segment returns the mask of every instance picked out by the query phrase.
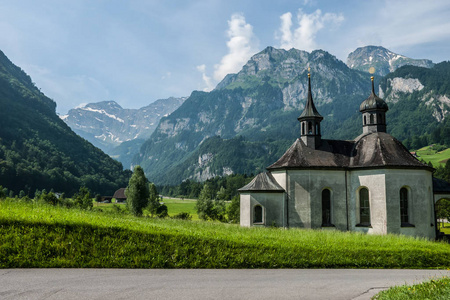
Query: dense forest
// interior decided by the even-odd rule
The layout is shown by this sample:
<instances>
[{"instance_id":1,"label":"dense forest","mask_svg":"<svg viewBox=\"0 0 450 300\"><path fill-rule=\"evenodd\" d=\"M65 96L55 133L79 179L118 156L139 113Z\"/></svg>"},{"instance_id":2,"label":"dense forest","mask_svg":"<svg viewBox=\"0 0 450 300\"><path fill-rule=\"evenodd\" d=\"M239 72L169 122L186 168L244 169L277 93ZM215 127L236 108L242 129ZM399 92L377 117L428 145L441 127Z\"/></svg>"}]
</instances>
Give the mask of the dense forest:
<instances>
[{"instance_id":1,"label":"dense forest","mask_svg":"<svg viewBox=\"0 0 450 300\"><path fill-rule=\"evenodd\" d=\"M82 186L86 186L94 193L111 194L117 189L126 185L131 175L131 171L123 171L122 165L108 156L85 140L74 133L55 113L56 104L38 89L27 74L11 62L0 50L0 184L17 193L22 189L27 194L32 195L36 189L53 189L57 192L64 192L68 195L73 195Z\"/></svg>"}]
</instances>

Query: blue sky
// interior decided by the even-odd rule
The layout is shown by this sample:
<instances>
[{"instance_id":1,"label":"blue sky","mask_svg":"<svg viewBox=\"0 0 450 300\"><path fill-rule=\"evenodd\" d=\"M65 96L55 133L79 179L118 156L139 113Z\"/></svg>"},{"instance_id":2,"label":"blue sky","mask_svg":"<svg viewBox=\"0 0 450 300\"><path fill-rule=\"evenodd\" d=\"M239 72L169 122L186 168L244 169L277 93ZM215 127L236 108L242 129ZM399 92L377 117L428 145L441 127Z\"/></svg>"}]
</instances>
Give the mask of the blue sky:
<instances>
[{"instance_id":1,"label":"blue sky","mask_svg":"<svg viewBox=\"0 0 450 300\"><path fill-rule=\"evenodd\" d=\"M17 65L30 75L38 87L57 103L57 112L62 114L83 103L114 100L125 108L139 108L161 98L188 96L194 90L210 90L228 73L237 73L250 57L268 46L287 49L294 48L309 51L322 48L344 61L349 53L359 47L369 45L381 45L394 52L414 58L427 58L437 62L450 59L450 1L407 1L360 0L338 1L304 0L257 0L189 1L167 0L163 1L139 0L130 1L74 0L70 1L50 0L2 0L0 4L0 49Z\"/></svg>"}]
</instances>

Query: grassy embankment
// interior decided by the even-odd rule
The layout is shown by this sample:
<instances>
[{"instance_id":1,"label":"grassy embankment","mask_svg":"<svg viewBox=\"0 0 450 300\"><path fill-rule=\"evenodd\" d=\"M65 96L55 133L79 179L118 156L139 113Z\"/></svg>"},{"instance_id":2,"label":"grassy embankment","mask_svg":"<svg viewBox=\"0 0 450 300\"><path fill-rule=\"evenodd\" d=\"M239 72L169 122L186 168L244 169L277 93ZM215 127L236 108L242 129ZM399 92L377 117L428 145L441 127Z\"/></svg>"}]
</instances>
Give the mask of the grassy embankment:
<instances>
[{"instance_id":1,"label":"grassy embankment","mask_svg":"<svg viewBox=\"0 0 450 300\"><path fill-rule=\"evenodd\" d=\"M93 267L116 268L446 268L450 266L450 245L396 235L378 236L332 231L267 228L242 228L237 225L144 218L138 218L128 215L63 208L37 204L2 201L0 205L0 268L33 267Z\"/></svg>"},{"instance_id":2,"label":"grassy embankment","mask_svg":"<svg viewBox=\"0 0 450 300\"><path fill-rule=\"evenodd\" d=\"M444 300L450 299L450 278L445 277L438 279L434 279L419 284L411 285L405 285L392 287L387 290L379 292L373 299L378 300L419 300L423 299Z\"/></svg>"},{"instance_id":3,"label":"grassy embankment","mask_svg":"<svg viewBox=\"0 0 450 300\"><path fill-rule=\"evenodd\" d=\"M430 146L426 146L416 151L416 155L417 154L419 159L423 159L426 163L431 161L434 167L440 166L438 165L444 166L447 160L450 159L450 148L448 148L444 150L439 152L435 150Z\"/></svg>"}]
</instances>

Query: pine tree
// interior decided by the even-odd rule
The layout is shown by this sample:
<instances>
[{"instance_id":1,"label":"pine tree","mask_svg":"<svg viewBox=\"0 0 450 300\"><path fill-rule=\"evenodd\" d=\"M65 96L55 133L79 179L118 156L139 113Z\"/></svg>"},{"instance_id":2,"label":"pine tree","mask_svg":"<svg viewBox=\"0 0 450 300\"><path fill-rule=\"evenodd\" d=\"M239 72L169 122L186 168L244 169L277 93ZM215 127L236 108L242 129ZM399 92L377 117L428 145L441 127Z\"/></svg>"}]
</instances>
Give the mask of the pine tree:
<instances>
[{"instance_id":1,"label":"pine tree","mask_svg":"<svg viewBox=\"0 0 450 300\"><path fill-rule=\"evenodd\" d=\"M137 216L141 216L143 208L147 207L149 196L149 190L148 183L143 170L140 166L136 166L132 175L129 181L129 183L125 193L127 197L127 205L130 210L133 214Z\"/></svg>"}]
</instances>

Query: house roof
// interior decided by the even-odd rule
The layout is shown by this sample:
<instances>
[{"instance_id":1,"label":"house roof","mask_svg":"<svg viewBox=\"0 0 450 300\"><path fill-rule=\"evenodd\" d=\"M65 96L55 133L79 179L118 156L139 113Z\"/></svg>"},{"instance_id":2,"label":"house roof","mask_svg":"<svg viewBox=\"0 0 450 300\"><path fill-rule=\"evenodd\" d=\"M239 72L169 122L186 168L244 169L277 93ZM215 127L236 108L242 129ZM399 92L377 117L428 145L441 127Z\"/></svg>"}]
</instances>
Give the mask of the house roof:
<instances>
[{"instance_id":1,"label":"house roof","mask_svg":"<svg viewBox=\"0 0 450 300\"><path fill-rule=\"evenodd\" d=\"M259 191L270 192L283 192L285 191L276 181L273 176L270 172L264 172L266 173L261 173L256 176L250 183L243 187L237 190L240 192L250 191L255 192Z\"/></svg>"},{"instance_id":2,"label":"house roof","mask_svg":"<svg viewBox=\"0 0 450 300\"><path fill-rule=\"evenodd\" d=\"M121 188L119 189L114 193L113 198L118 199L125 199L127 198L125 194L125 192L126 188Z\"/></svg>"},{"instance_id":3,"label":"house roof","mask_svg":"<svg viewBox=\"0 0 450 300\"><path fill-rule=\"evenodd\" d=\"M388 110L388 106L386 102L375 94L373 76L372 79L372 90L371 94L366 100L361 103L360 108L360 112L362 112L368 110L377 110L386 111Z\"/></svg>"},{"instance_id":4,"label":"house roof","mask_svg":"<svg viewBox=\"0 0 450 300\"><path fill-rule=\"evenodd\" d=\"M450 183L444 180L436 178L433 177L433 192L436 193L441 193L450 194Z\"/></svg>"},{"instance_id":5,"label":"house roof","mask_svg":"<svg viewBox=\"0 0 450 300\"><path fill-rule=\"evenodd\" d=\"M422 168L432 170L429 166L420 162L410 154L410 153L399 141L387 133L381 132L362 134L353 141L333 140L322 140L321 144L317 149L313 149L307 146L301 139L297 139L294 143L277 162L268 167L269 170L283 168L323 168L327 169L340 168L362 168L385 167Z\"/></svg>"}]
</instances>

